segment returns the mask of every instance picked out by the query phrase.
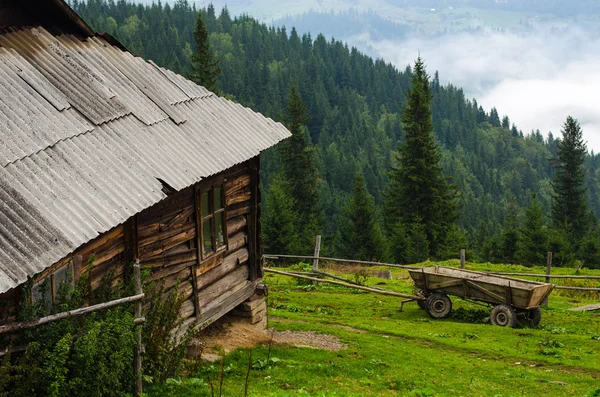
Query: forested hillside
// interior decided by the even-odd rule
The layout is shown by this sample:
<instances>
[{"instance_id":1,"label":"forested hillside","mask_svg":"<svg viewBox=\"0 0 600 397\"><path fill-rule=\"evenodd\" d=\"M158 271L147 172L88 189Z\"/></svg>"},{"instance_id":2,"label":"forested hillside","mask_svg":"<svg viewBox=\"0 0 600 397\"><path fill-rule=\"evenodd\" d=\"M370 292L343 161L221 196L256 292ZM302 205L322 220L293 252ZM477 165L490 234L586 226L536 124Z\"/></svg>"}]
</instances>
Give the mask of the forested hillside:
<instances>
[{"instance_id":1,"label":"forested hillside","mask_svg":"<svg viewBox=\"0 0 600 397\"><path fill-rule=\"evenodd\" d=\"M310 137L316 148L316 161L320 182L320 204L325 215L324 233L327 253L337 254L335 240L340 238L339 228L344 208L352 191L356 172L360 171L379 213L372 215L379 223L384 216L381 210L394 150L403 137L400 121L400 113L411 83L411 69L399 70L382 60L374 60L341 42L328 39L321 35L298 35L296 31L265 26L248 16L232 17L225 8L218 16L211 7L202 10L213 51L222 69L218 84L220 92L277 120L283 119L291 83L297 86L311 118L307 125ZM525 221L525 211L535 193L545 214L550 214L552 168L548 160L556 155L560 125L556 126L555 135L544 136L539 132L522 132L494 109L486 113L474 100L467 99L459 87L441 85L437 73L432 78L432 108L436 137L442 149L443 170L456 184L460 193L460 226L468 242L469 252L483 259L500 259L501 232ZM186 0L180 0L173 6L157 4L150 6L135 5L120 1L89 0L89 2L73 1L72 5L96 30L110 32L134 53L185 75L189 69L190 58L194 47L193 34L197 12ZM589 207L596 216L600 213L600 157L592 154L586 158ZM262 182L266 185L279 167L277 150L264 154Z\"/></svg>"}]
</instances>

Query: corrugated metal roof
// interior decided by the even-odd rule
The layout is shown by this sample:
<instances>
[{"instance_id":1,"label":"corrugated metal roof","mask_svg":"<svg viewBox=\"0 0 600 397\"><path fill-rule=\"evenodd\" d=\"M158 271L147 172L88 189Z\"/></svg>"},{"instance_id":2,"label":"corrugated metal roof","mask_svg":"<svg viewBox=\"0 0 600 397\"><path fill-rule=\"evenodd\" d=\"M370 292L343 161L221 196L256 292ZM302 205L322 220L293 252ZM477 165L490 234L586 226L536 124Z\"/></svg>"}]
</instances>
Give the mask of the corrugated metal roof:
<instances>
[{"instance_id":1,"label":"corrugated metal roof","mask_svg":"<svg viewBox=\"0 0 600 397\"><path fill-rule=\"evenodd\" d=\"M284 126L240 105L219 97L178 75L120 50L98 36L82 40L70 35L54 36L40 27L10 31L0 37L0 293L16 286L71 253L78 247L125 221L131 216L165 198L159 178L179 190L253 157L290 135Z\"/></svg>"}]
</instances>

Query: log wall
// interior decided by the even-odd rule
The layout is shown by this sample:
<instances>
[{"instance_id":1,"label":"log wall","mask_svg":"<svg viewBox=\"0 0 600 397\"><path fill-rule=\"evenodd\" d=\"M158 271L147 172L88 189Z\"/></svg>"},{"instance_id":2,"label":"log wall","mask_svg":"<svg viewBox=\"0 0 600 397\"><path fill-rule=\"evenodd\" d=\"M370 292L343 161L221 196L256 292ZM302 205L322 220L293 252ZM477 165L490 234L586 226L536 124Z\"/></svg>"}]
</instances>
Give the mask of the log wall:
<instances>
[{"instance_id":1,"label":"log wall","mask_svg":"<svg viewBox=\"0 0 600 397\"><path fill-rule=\"evenodd\" d=\"M36 276L39 280L72 261L76 280L87 273L92 290L99 288L108 277L113 284L126 281L132 261L138 257L142 267L150 272L150 279L163 286L166 293L175 288L186 298L180 313L183 319L198 319L206 324L223 315L223 310L234 307L254 293L253 287L262 273L259 262L260 248L258 236L258 157L174 194L78 249L71 255ZM227 229L227 244L225 248L202 259L199 222L198 196L205 190L223 185L225 196L225 213ZM12 290L0 296L0 323L15 321L18 290Z\"/></svg>"}]
</instances>

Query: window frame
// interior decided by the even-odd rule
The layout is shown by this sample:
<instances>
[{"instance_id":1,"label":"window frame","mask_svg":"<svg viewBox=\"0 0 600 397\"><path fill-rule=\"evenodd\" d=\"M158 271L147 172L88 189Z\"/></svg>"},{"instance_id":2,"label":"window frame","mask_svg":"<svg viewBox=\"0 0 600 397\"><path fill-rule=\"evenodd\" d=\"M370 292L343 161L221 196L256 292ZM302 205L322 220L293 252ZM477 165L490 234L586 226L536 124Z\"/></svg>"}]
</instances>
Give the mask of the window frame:
<instances>
[{"instance_id":1,"label":"window frame","mask_svg":"<svg viewBox=\"0 0 600 397\"><path fill-rule=\"evenodd\" d=\"M227 222L226 211L225 189L223 184L219 184L202 189L199 189L197 193L198 201L198 216L199 228L198 245L202 260L209 258L214 255L228 250ZM221 218L223 234L223 244L219 245L217 241L217 228L215 220L218 214L221 214ZM209 222L211 235L210 236L211 248L210 252L205 250L205 222ZM221 199L220 208L215 209L215 191L220 189L220 195ZM208 214L204 214L205 199L207 202Z\"/></svg>"},{"instance_id":2,"label":"window frame","mask_svg":"<svg viewBox=\"0 0 600 397\"><path fill-rule=\"evenodd\" d=\"M50 300L48 303L52 305L56 304L56 299L61 285L56 285L56 274L66 269L66 276L70 275L70 282L71 292L75 287L75 267L72 258L65 265L58 267L36 279L33 284L30 291L30 296L29 296L31 304L35 304L40 299L44 299L47 297L40 294L38 298L35 298L35 290L41 287L44 283L49 282L49 290L46 292L49 294Z\"/></svg>"}]
</instances>

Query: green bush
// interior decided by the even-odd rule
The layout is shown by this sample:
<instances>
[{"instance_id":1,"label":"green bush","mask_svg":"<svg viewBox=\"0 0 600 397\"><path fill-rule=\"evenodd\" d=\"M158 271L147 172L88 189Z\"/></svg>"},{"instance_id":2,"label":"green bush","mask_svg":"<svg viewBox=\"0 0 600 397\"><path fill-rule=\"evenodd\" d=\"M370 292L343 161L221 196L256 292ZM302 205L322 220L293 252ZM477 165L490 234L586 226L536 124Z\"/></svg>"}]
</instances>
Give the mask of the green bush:
<instances>
[{"instance_id":1,"label":"green bush","mask_svg":"<svg viewBox=\"0 0 600 397\"><path fill-rule=\"evenodd\" d=\"M177 294L177 285L170 292L165 294L164 288L155 288L151 295L150 303L145 315L146 319L142 333L145 349L143 373L146 379L151 382L156 381L163 383L169 378L175 375L181 364L186 352L187 343L194 335L193 324L189 327L187 332L178 340L173 339L173 332L182 326L184 321L179 315L180 310L185 299L181 294Z\"/></svg>"},{"instance_id":2,"label":"green bush","mask_svg":"<svg viewBox=\"0 0 600 397\"><path fill-rule=\"evenodd\" d=\"M133 390L134 379L133 368L136 341L132 303L111 310L101 311L80 317L64 319L47 325L17 333L2 341L4 345L27 346L26 351L5 356L0 364L0 397L63 396L115 397L129 395ZM184 299L176 293L165 294L161 288L157 293L150 295L142 339L148 353L143 357L144 370L147 380L157 380L163 382L178 370L186 349L186 340L192 336L192 332L187 332L179 345L172 338L174 329L180 326L179 310ZM67 289L59 290L57 302L52 304L41 299L32 305L26 298L21 304L20 320L24 321L103 301L132 295L133 288L130 284L112 286L113 276L109 273L102 281L100 288L91 294L87 278L83 277L74 290ZM146 285L147 294L153 289L153 285ZM25 297L32 283L25 285Z\"/></svg>"},{"instance_id":3,"label":"green bush","mask_svg":"<svg viewBox=\"0 0 600 397\"><path fill-rule=\"evenodd\" d=\"M130 392L133 384L133 359L134 335L133 316L122 309L116 309L105 312L103 316L91 316L79 325L78 335L74 335L70 332L62 333L62 337L56 339L59 334L58 329L71 329L70 324L62 322L62 327L54 326L50 333L42 327L24 353L5 358L1 366L2 380L0 384L0 396L46 396L59 397L77 395L94 396L123 396Z\"/></svg>"}]
</instances>

